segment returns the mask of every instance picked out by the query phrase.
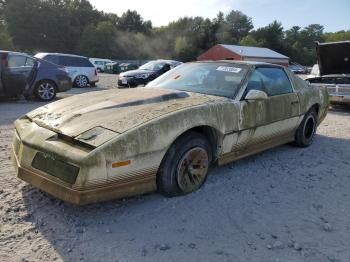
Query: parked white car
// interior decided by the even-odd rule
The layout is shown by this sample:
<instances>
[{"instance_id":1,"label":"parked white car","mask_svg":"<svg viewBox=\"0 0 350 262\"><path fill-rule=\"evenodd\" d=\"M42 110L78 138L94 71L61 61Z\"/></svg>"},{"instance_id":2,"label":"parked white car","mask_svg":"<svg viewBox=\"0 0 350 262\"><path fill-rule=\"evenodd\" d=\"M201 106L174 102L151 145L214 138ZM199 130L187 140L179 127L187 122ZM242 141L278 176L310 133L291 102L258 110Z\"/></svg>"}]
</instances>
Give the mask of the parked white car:
<instances>
[{"instance_id":1,"label":"parked white car","mask_svg":"<svg viewBox=\"0 0 350 262\"><path fill-rule=\"evenodd\" d=\"M106 69L106 64L115 62L109 59L93 58L89 58L90 61L94 66L98 72L104 72Z\"/></svg>"},{"instance_id":2,"label":"parked white car","mask_svg":"<svg viewBox=\"0 0 350 262\"><path fill-rule=\"evenodd\" d=\"M68 54L54 53L39 53L34 56L36 57L59 65L66 66L69 75L72 79L74 86L79 87L95 86L99 79L96 68L94 66L89 60L88 58L81 56Z\"/></svg>"}]
</instances>

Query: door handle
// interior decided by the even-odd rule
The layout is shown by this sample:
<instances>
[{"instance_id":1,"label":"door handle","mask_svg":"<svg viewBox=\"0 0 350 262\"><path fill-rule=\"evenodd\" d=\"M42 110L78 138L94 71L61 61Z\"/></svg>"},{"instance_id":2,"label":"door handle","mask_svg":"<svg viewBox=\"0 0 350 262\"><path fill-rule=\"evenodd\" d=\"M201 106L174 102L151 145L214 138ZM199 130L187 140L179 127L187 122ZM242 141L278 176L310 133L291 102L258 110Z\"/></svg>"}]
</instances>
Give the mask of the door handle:
<instances>
[{"instance_id":1,"label":"door handle","mask_svg":"<svg viewBox=\"0 0 350 262\"><path fill-rule=\"evenodd\" d=\"M291 103L292 105L297 104L299 104L299 101L297 100L293 101L291 101Z\"/></svg>"}]
</instances>

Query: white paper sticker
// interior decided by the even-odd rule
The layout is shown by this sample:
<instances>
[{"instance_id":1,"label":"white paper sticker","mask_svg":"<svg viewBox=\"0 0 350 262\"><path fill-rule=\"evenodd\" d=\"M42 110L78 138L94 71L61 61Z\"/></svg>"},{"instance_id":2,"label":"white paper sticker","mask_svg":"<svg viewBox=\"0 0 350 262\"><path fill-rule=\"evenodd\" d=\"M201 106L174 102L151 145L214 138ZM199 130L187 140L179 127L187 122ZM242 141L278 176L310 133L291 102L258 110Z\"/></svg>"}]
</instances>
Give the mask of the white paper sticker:
<instances>
[{"instance_id":1,"label":"white paper sticker","mask_svg":"<svg viewBox=\"0 0 350 262\"><path fill-rule=\"evenodd\" d=\"M215 70L220 71L235 73L239 73L242 69L241 68L231 67L224 66L220 66Z\"/></svg>"}]
</instances>

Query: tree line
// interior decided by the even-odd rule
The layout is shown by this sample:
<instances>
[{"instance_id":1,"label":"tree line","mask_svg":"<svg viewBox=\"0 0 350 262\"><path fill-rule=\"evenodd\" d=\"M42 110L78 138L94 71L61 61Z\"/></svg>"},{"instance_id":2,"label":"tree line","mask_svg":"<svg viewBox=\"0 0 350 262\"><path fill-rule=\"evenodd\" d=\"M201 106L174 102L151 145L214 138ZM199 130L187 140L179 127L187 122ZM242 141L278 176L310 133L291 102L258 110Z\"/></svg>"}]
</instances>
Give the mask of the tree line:
<instances>
[{"instance_id":1,"label":"tree line","mask_svg":"<svg viewBox=\"0 0 350 262\"><path fill-rule=\"evenodd\" d=\"M217 43L267 47L288 56L294 61L306 65L311 65L316 62L315 41L326 42L333 41L350 40L350 30L324 33L324 27L319 24L311 24L303 28L296 26L285 30L279 21L273 21L265 27L254 29L252 18L237 10L233 10L226 15L220 11L214 19L199 17L183 17L162 27L154 27L151 21L144 20L136 11L128 10L120 16L96 10L87 0L0 0L0 49L15 50L31 53L42 52L59 52L80 54L85 56L118 59L146 59L165 58L186 61L196 60L196 57Z\"/></svg>"}]
</instances>

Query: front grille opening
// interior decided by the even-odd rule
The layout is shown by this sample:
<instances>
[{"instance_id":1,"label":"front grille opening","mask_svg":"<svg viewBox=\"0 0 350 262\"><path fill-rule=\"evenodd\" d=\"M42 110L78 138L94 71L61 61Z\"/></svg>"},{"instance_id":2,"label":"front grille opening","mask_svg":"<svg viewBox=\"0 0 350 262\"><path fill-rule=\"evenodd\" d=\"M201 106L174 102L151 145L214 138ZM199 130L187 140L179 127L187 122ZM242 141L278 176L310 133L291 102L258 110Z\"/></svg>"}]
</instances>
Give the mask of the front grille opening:
<instances>
[{"instance_id":1,"label":"front grille opening","mask_svg":"<svg viewBox=\"0 0 350 262\"><path fill-rule=\"evenodd\" d=\"M60 179L61 180L70 184L74 184L75 182L80 169L79 167L75 166L60 160L47 154L40 152L38 152L35 156L32 162L32 166L37 169L55 177Z\"/></svg>"}]
</instances>

